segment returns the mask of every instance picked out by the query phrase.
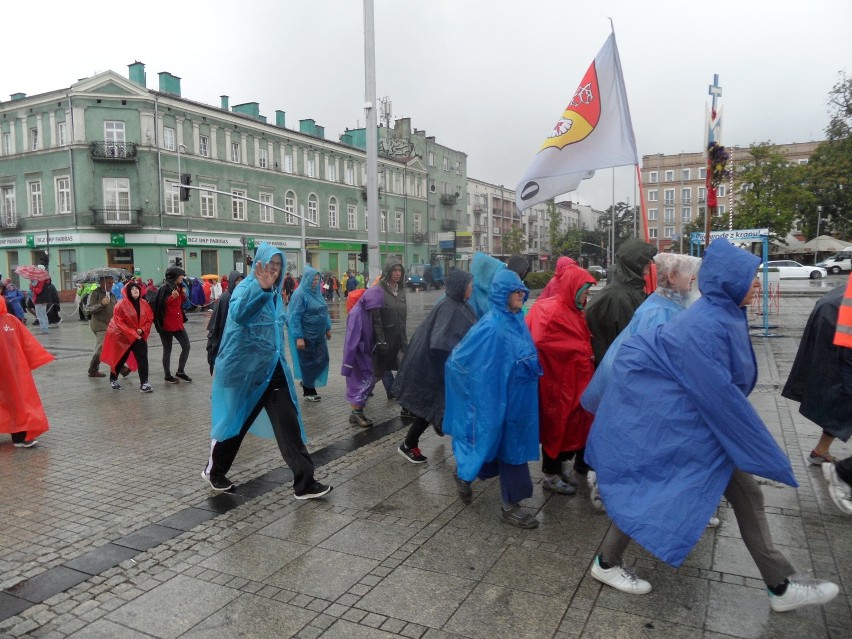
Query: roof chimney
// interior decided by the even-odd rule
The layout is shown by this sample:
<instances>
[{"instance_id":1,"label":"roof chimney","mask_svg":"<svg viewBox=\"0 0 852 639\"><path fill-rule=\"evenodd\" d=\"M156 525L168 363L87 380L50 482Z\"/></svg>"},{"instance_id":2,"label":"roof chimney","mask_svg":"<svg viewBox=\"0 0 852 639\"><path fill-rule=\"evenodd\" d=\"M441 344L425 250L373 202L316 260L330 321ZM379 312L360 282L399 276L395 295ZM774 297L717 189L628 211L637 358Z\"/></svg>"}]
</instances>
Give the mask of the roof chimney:
<instances>
[{"instance_id":1,"label":"roof chimney","mask_svg":"<svg viewBox=\"0 0 852 639\"><path fill-rule=\"evenodd\" d=\"M130 81L136 83L146 89L146 81L145 66L143 62L136 61L128 66L129 70L129 77Z\"/></svg>"},{"instance_id":2,"label":"roof chimney","mask_svg":"<svg viewBox=\"0 0 852 639\"><path fill-rule=\"evenodd\" d=\"M11 94L10 97L11 101L15 101L20 100L26 98L26 93L19 92L17 93Z\"/></svg>"},{"instance_id":3,"label":"roof chimney","mask_svg":"<svg viewBox=\"0 0 852 639\"><path fill-rule=\"evenodd\" d=\"M221 95L220 97L221 103L221 109L228 111L229 109L229 96L225 95Z\"/></svg>"},{"instance_id":4,"label":"roof chimney","mask_svg":"<svg viewBox=\"0 0 852 639\"><path fill-rule=\"evenodd\" d=\"M283 128L286 128L285 121L285 112L280 110L275 110L276 120L276 126Z\"/></svg>"},{"instance_id":5,"label":"roof chimney","mask_svg":"<svg viewBox=\"0 0 852 639\"><path fill-rule=\"evenodd\" d=\"M164 71L159 73L159 91L163 93L168 93L180 97L181 95L180 82L180 78L166 71Z\"/></svg>"}]
</instances>

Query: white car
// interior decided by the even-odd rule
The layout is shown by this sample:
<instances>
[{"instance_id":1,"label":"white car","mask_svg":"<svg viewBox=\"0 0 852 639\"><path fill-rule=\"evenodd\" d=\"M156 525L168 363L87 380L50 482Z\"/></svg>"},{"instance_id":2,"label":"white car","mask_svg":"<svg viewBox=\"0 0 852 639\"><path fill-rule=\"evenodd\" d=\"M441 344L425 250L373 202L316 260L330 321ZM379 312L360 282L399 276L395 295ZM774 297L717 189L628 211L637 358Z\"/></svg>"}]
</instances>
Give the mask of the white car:
<instances>
[{"instance_id":1,"label":"white car","mask_svg":"<svg viewBox=\"0 0 852 639\"><path fill-rule=\"evenodd\" d=\"M767 267L778 269L780 279L818 279L826 277L827 273L826 269L818 266L807 266L791 260L776 260L767 262Z\"/></svg>"}]
</instances>

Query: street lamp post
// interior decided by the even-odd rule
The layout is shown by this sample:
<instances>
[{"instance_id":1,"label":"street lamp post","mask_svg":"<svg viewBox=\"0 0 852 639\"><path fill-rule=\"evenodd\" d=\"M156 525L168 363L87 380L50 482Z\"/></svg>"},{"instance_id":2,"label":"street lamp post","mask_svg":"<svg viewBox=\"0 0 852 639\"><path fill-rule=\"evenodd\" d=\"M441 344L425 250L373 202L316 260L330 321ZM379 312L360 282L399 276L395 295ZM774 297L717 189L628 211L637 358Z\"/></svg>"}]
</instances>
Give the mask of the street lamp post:
<instances>
[{"instance_id":1,"label":"street lamp post","mask_svg":"<svg viewBox=\"0 0 852 639\"><path fill-rule=\"evenodd\" d=\"M818 215L816 229L815 245L814 258L814 264L816 264L818 260L818 244L819 240L821 219L822 205L817 205Z\"/></svg>"}]
</instances>

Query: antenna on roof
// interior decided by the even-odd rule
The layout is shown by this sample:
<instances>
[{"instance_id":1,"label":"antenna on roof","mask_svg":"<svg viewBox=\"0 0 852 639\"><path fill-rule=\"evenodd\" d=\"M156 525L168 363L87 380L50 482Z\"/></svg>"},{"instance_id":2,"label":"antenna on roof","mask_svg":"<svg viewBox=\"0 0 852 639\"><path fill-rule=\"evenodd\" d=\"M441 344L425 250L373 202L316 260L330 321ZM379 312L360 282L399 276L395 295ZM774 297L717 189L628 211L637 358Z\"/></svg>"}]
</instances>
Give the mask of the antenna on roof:
<instances>
[{"instance_id":1,"label":"antenna on roof","mask_svg":"<svg viewBox=\"0 0 852 639\"><path fill-rule=\"evenodd\" d=\"M384 122L386 127L390 129L390 122L392 118L392 104L389 97L386 96L380 99L380 117Z\"/></svg>"}]
</instances>

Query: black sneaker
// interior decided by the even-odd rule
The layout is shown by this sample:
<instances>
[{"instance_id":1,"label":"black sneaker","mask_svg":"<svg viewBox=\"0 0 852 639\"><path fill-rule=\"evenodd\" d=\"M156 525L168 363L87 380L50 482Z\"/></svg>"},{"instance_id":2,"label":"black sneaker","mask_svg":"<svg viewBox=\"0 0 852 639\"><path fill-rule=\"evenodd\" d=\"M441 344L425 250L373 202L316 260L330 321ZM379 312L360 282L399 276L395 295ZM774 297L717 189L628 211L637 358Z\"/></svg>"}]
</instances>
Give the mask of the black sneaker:
<instances>
[{"instance_id":1,"label":"black sneaker","mask_svg":"<svg viewBox=\"0 0 852 639\"><path fill-rule=\"evenodd\" d=\"M331 491L332 491L333 487L322 484L319 482L314 482L314 484L306 491L300 494L294 494L295 499L302 500L307 500L322 497Z\"/></svg>"},{"instance_id":2,"label":"black sneaker","mask_svg":"<svg viewBox=\"0 0 852 639\"><path fill-rule=\"evenodd\" d=\"M114 390L121 390L122 386L119 384L117 380L114 380L110 381L111 388Z\"/></svg>"},{"instance_id":3,"label":"black sneaker","mask_svg":"<svg viewBox=\"0 0 852 639\"><path fill-rule=\"evenodd\" d=\"M413 463L418 464L427 462L427 457L423 456L419 448L415 447L409 448L405 446L404 441L398 448L398 452L402 455L409 461Z\"/></svg>"},{"instance_id":4,"label":"black sneaker","mask_svg":"<svg viewBox=\"0 0 852 639\"><path fill-rule=\"evenodd\" d=\"M173 384L177 384L181 381L180 380L173 376L169 374L164 377L164 381L167 383Z\"/></svg>"},{"instance_id":5,"label":"black sneaker","mask_svg":"<svg viewBox=\"0 0 852 639\"><path fill-rule=\"evenodd\" d=\"M473 495L471 485L471 483L456 476L455 479L458 491L459 497L464 504L471 504L473 500Z\"/></svg>"},{"instance_id":6,"label":"black sneaker","mask_svg":"<svg viewBox=\"0 0 852 639\"><path fill-rule=\"evenodd\" d=\"M183 372L180 372L176 373L175 377L185 382L191 383L192 379L187 375Z\"/></svg>"},{"instance_id":7,"label":"black sneaker","mask_svg":"<svg viewBox=\"0 0 852 639\"><path fill-rule=\"evenodd\" d=\"M202 471L201 476L209 485L214 491L221 492L230 490L234 488L234 484L226 477L210 476L206 471Z\"/></svg>"}]
</instances>

